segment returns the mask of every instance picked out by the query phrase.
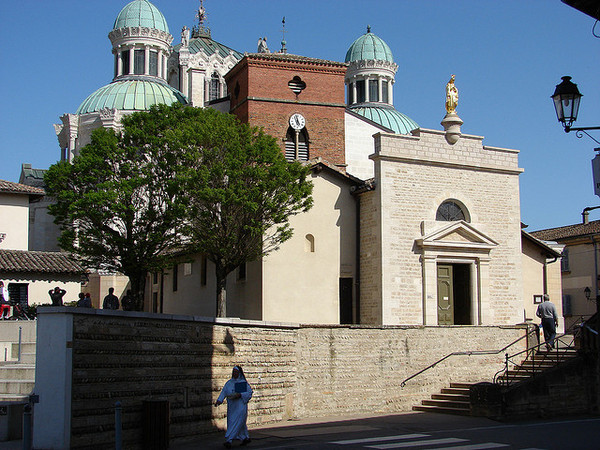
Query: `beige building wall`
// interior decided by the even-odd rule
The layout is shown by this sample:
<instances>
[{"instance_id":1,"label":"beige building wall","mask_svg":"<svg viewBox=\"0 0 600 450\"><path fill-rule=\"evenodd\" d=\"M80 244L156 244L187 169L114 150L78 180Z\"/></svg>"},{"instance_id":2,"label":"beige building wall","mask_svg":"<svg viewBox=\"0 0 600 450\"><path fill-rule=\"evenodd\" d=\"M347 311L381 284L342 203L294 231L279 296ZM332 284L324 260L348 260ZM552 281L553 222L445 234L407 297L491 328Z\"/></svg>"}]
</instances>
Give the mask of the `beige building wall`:
<instances>
[{"instance_id":1,"label":"beige building wall","mask_svg":"<svg viewBox=\"0 0 600 450\"><path fill-rule=\"evenodd\" d=\"M380 247L382 324L416 324L437 325L437 263L469 264L472 303L471 320L473 325L512 324L522 322L522 272L519 189L518 151L482 146L482 137L463 135L454 146L447 143L443 132L423 129L410 136L379 133L375 137L375 191L371 208L376 216L371 229L361 229L361 249L368 248L368 239L374 239ZM456 227L449 230L452 223L435 221L437 208L446 200L454 200L463 205L469 217L466 223L455 223ZM362 279L361 293L377 290L377 280Z\"/></svg>"},{"instance_id":2,"label":"beige building wall","mask_svg":"<svg viewBox=\"0 0 600 450\"><path fill-rule=\"evenodd\" d=\"M540 246L527 239L523 239L522 243L523 271L523 301L524 305L523 314L523 320L527 322L540 323L541 319L536 316L536 312L541 298L545 292L550 296L550 300L556 307L559 318L559 325L557 329L559 332L563 332L565 328L565 320L563 316L561 269L560 258L551 258L547 254Z\"/></svg>"},{"instance_id":3,"label":"beige building wall","mask_svg":"<svg viewBox=\"0 0 600 450\"><path fill-rule=\"evenodd\" d=\"M594 299L599 296L597 275L599 258L598 251L598 245L594 237L591 243L589 238L569 241L566 248L568 252L568 269L562 273L563 294L569 298L571 306L571 317L567 317L567 325L578 321L582 315L586 319L596 313L596 304ZM584 292L586 287L589 287L591 292L590 300L587 299Z\"/></svg>"},{"instance_id":4,"label":"beige building wall","mask_svg":"<svg viewBox=\"0 0 600 450\"><path fill-rule=\"evenodd\" d=\"M300 323L331 324L339 323L340 319L339 286L340 278L351 278L354 284L356 280L356 201L350 192L350 184L339 175L335 175L327 171L323 171L318 174L312 173L314 206L309 212L292 217L290 222L294 230L294 237L283 244L280 249L265 258L263 272L264 297L263 302L263 320L274 321L292 321ZM356 293L353 289L353 298L356 299Z\"/></svg>"},{"instance_id":5,"label":"beige building wall","mask_svg":"<svg viewBox=\"0 0 600 450\"><path fill-rule=\"evenodd\" d=\"M317 173L313 172L309 175L314 185L314 206L310 211L291 217L290 223L294 231L293 237L261 261L247 262L245 279L238 268L227 277L227 316L248 319L287 322L334 324L339 323L340 306L339 302L340 278L351 278L353 287L356 281L356 201L350 192L351 182L344 176L327 168ZM182 258L177 265L177 289L173 290L173 272L175 268L171 268L156 276L150 275L147 280L146 311L158 312L162 312L170 314L185 314L214 317L216 313L216 278L213 264L198 254ZM353 288L353 300L356 301L356 290Z\"/></svg>"},{"instance_id":6,"label":"beige building wall","mask_svg":"<svg viewBox=\"0 0 600 450\"><path fill-rule=\"evenodd\" d=\"M28 250L29 218L29 195L25 194L18 194L0 193L0 233L4 234L4 238L0 240L0 249L19 250Z\"/></svg>"}]
</instances>

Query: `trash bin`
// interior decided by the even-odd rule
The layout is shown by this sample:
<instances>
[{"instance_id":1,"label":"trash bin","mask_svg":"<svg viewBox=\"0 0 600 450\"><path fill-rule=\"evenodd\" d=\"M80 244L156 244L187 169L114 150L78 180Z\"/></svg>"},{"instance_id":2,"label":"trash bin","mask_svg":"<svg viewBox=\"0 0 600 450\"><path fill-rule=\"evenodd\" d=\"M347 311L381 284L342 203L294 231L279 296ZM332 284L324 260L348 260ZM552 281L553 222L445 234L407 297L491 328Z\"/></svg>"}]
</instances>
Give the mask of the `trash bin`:
<instances>
[{"instance_id":1,"label":"trash bin","mask_svg":"<svg viewBox=\"0 0 600 450\"><path fill-rule=\"evenodd\" d=\"M149 450L166 450L169 446L169 437L170 409L168 400L148 400L143 402L143 439L144 449Z\"/></svg>"}]
</instances>

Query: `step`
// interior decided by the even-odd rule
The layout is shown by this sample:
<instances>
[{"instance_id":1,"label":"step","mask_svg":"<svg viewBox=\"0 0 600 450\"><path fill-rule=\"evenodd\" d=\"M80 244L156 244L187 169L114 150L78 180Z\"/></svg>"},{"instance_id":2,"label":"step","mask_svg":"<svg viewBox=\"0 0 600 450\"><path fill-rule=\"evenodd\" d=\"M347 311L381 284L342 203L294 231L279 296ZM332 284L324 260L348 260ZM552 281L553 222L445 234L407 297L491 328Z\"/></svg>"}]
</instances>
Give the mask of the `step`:
<instances>
[{"instance_id":1,"label":"step","mask_svg":"<svg viewBox=\"0 0 600 450\"><path fill-rule=\"evenodd\" d=\"M444 408L452 408L470 410L470 401L461 401L439 400L423 400L421 405L428 406L432 406Z\"/></svg>"},{"instance_id":2,"label":"step","mask_svg":"<svg viewBox=\"0 0 600 450\"><path fill-rule=\"evenodd\" d=\"M435 400L439 400L460 401L464 401L468 402L470 401L470 397L469 395L457 394L443 394L439 393L441 394L434 394L430 397Z\"/></svg>"},{"instance_id":3,"label":"step","mask_svg":"<svg viewBox=\"0 0 600 450\"><path fill-rule=\"evenodd\" d=\"M2 395L9 394L21 394L25 395L31 393L34 387L35 383L33 379L17 381L13 380L0 379L0 392Z\"/></svg>"},{"instance_id":4,"label":"step","mask_svg":"<svg viewBox=\"0 0 600 450\"><path fill-rule=\"evenodd\" d=\"M13 363L15 364L9 365L8 364L0 366L0 379L7 380L26 380L35 379L35 365L29 364Z\"/></svg>"},{"instance_id":5,"label":"step","mask_svg":"<svg viewBox=\"0 0 600 450\"><path fill-rule=\"evenodd\" d=\"M12 394L0 393L0 402L28 402L29 400L29 394Z\"/></svg>"},{"instance_id":6,"label":"step","mask_svg":"<svg viewBox=\"0 0 600 450\"><path fill-rule=\"evenodd\" d=\"M455 382L451 382L450 384L450 388L465 389L469 390L471 386L475 385L474 384L474 383Z\"/></svg>"},{"instance_id":7,"label":"step","mask_svg":"<svg viewBox=\"0 0 600 450\"><path fill-rule=\"evenodd\" d=\"M464 388L454 388L450 387L452 388L442 388L441 391L442 394L446 394L465 395L470 395L470 389Z\"/></svg>"},{"instance_id":8,"label":"step","mask_svg":"<svg viewBox=\"0 0 600 450\"><path fill-rule=\"evenodd\" d=\"M36 351L36 342L22 342L21 345L21 353L27 352L28 353L35 353ZM11 348L13 357L17 357L19 345L18 342L13 342Z\"/></svg>"},{"instance_id":9,"label":"step","mask_svg":"<svg viewBox=\"0 0 600 450\"><path fill-rule=\"evenodd\" d=\"M436 407L420 405L421 406L414 406L411 408L415 411L418 411L436 413L450 414L466 416L470 416L470 409L457 408L441 407Z\"/></svg>"}]
</instances>

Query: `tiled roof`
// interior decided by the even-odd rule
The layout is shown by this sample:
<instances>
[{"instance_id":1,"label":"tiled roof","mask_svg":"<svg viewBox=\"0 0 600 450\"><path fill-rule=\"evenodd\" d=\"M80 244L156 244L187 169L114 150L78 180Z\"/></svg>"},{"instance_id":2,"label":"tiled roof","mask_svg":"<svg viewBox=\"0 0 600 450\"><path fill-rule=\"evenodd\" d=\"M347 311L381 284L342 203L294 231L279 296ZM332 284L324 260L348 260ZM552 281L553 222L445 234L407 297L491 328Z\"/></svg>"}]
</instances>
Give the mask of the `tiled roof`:
<instances>
[{"instance_id":1,"label":"tiled roof","mask_svg":"<svg viewBox=\"0 0 600 450\"><path fill-rule=\"evenodd\" d=\"M26 251L22 250L0 250L0 272L23 272L46 273L66 273L77 274L84 273L85 269L72 259L68 253L59 252Z\"/></svg>"},{"instance_id":2,"label":"tiled roof","mask_svg":"<svg viewBox=\"0 0 600 450\"><path fill-rule=\"evenodd\" d=\"M42 189L36 187L30 186L24 184L16 183L4 180L0 180L0 193L30 194L31 195L45 195L45 191Z\"/></svg>"},{"instance_id":3,"label":"tiled roof","mask_svg":"<svg viewBox=\"0 0 600 450\"><path fill-rule=\"evenodd\" d=\"M562 239L585 236L600 234L600 220L592 221L586 224L577 224L531 232L532 235L539 239L555 241Z\"/></svg>"}]
</instances>

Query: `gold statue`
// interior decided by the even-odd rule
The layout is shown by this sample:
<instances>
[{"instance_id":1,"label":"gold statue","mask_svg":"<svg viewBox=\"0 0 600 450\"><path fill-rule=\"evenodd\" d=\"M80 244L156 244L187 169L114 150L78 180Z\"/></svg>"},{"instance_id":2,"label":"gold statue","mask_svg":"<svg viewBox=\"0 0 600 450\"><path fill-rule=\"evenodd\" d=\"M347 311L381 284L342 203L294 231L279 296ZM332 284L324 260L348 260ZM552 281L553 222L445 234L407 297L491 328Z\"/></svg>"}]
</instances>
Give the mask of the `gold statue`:
<instances>
[{"instance_id":1,"label":"gold statue","mask_svg":"<svg viewBox=\"0 0 600 450\"><path fill-rule=\"evenodd\" d=\"M456 108L458 104L458 90L454 83L455 79L455 75L453 74L450 80L446 86L446 102L445 106L448 114L455 113Z\"/></svg>"}]
</instances>

